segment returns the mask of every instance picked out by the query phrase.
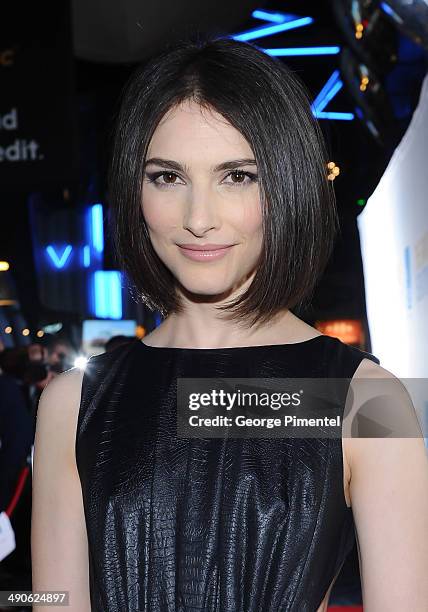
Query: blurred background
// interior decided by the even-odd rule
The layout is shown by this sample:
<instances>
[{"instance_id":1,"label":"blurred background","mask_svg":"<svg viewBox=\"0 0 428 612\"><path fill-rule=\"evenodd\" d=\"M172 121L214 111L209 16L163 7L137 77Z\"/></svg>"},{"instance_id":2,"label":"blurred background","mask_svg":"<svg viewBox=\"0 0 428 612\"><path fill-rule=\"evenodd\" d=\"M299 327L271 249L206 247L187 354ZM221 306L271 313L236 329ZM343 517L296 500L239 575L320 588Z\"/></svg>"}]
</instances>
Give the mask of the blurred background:
<instances>
[{"instance_id":1,"label":"blurred background","mask_svg":"<svg viewBox=\"0 0 428 612\"><path fill-rule=\"evenodd\" d=\"M9 3L2 7L0 26L0 508L4 525L9 521L14 534L0 550L0 589L31 589L30 532L31 496L31 457L38 398L45 385L57 374L73 366L83 367L88 357L147 334L161 322L160 315L135 302L116 263L107 226L106 173L114 122L124 84L137 65L148 60L166 44L198 30L252 42L296 71L311 92L313 113L318 119L330 152L329 178L334 184L341 227L335 250L310 306L294 313L323 332L376 355L385 367L399 376L427 378L428 210L428 147L428 4L422 0L259 1L179 0L149 1L74 0L55 3ZM357 553L354 549L337 580L330 599L330 608L362 609ZM427 423L428 397L415 398L423 423Z\"/></svg>"}]
</instances>

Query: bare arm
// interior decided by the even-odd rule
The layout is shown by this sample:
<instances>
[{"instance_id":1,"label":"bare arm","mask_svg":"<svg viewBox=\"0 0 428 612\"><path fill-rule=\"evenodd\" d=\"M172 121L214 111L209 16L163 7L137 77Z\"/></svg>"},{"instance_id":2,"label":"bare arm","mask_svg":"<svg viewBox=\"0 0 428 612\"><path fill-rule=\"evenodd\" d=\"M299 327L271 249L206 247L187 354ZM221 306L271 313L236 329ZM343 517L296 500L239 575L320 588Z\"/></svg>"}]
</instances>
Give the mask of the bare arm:
<instances>
[{"instance_id":1,"label":"bare arm","mask_svg":"<svg viewBox=\"0 0 428 612\"><path fill-rule=\"evenodd\" d=\"M33 461L33 489L31 543L33 591L51 590L60 591L69 591L69 605L66 609L72 612L86 612L91 610L89 592L87 539L80 482L75 459L75 438L83 372L77 369L72 369L53 379L44 390L40 399L37 416ZM58 606L37 606L37 610L44 612L65 609Z\"/></svg>"},{"instance_id":2,"label":"bare arm","mask_svg":"<svg viewBox=\"0 0 428 612\"><path fill-rule=\"evenodd\" d=\"M365 612L401 612L406 609L415 612L426 612L428 603L428 581L426 575L428 564L428 459L423 437L387 438L355 438L349 440L350 454L349 460L351 472L350 495L356 529L364 608ZM358 376L379 377L392 375L375 363L360 364ZM401 384L397 380L397 394ZM409 410L409 406L403 406L403 411Z\"/></svg>"}]
</instances>

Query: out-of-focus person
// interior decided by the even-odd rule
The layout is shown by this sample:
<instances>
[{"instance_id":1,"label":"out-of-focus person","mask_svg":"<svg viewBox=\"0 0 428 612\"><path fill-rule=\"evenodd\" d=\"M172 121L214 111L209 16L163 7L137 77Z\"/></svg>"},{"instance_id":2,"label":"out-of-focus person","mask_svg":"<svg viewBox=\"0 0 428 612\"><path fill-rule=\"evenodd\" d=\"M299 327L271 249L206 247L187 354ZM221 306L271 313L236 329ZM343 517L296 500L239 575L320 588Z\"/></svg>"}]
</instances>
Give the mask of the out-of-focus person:
<instances>
[{"instance_id":1,"label":"out-of-focus person","mask_svg":"<svg viewBox=\"0 0 428 612\"><path fill-rule=\"evenodd\" d=\"M4 372L0 373L0 511L6 511L9 507L15 493L21 471L28 463L34 438L34 427L33 418L28 406L28 398L25 393L26 387L22 380ZM30 536L32 499L31 494L31 473L26 479L24 486L9 518L15 535L16 548L0 562L0 582L3 590L31 590L31 559Z\"/></svg>"},{"instance_id":2,"label":"out-of-focus person","mask_svg":"<svg viewBox=\"0 0 428 612\"><path fill-rule=\"evenodd\" d=\"M0 511L5 510L12 496L20 470L25 463L26 458L30 452L33 441L33 427L31 415L28 408L22 385L10 375L4 373L0 375Z\"/></svg>"},{"instance_id":3,"label":"out-of-focus person","mask_svg":"<svg viewBox=\"0 0 428 612\"><path fill-rule=\"evenodd\" d=\"M73 349L70 343L66 337L61 335L45 334L39 343L46 349L46 362L51 370L57 373L60 373L72 367L72 359Z\"/></svg>"},{"instance_id":4,"label":"out-of-focus person","mask_svg":"<svg viewBox=\"0 0 428 612\"><path fill-rule=\"evenodd\" d=\"M131 336L121 335L115 335L117 336L112 336L105 344L105 352L109 352L122 345L130 342L135 341L135 337Z\"/></svg>"}]
</instances>

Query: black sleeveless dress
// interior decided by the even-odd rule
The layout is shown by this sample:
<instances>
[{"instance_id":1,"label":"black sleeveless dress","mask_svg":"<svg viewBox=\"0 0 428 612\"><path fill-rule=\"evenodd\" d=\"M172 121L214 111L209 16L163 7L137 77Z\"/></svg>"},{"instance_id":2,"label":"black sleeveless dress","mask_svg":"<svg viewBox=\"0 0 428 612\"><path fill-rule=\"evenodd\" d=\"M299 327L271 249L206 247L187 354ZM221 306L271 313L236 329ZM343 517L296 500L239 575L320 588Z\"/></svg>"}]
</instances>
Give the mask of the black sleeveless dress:
<instances>
[{"instance_id":1,"label":"black sleeveless dress","mask_svg":"<svg viewBox=\"0 0 428 612\"><path fill-rule=\"evenodd\" d=\"M353 545L355 536L352 512L344 498L342 442L340 438L187 439L177 437L177 377L206 378L214 377L245 378L330 377L351 379L364 356L378 363L378 358L329 336L322 335L296 344L206 349L151 347L137 340L90 359L84 373L76 436L76 460L81 483L88 539L91 610L100 612L315 612Z\"/></svg>"}]
</instances>

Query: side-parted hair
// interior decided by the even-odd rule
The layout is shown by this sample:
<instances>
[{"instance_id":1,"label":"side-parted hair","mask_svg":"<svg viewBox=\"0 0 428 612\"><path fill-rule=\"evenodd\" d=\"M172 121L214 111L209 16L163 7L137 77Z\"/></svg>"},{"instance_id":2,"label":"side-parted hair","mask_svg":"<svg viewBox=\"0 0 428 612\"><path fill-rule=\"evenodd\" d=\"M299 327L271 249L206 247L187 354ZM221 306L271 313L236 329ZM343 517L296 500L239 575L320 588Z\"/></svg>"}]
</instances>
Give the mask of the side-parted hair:
<instances>
[{"instance_id":1,"label":"side-parted hair","mask_svg":"<svg viewBox=\"0 0 428 612\"><path fill-rule=\"evenodd\" d=\"M254 325L266 321L281 310L302 306L310 299L330 257L339 225L332 182L327 179L327 149L321 130L312 113L308 91L298 76L280 60L270 56L253 44L237 41L224 36L200 35L176 42L136 71L125 88L115 127L108 190L112 236L119 264L131 282L134 298L143 302L149 309L159 311L163 317L183 309L176 291L177 280L157 255L152 245L142 211L141 200L144 162L152 135L166 112L184 101L191 100L208 110L213 108L241 133L251 146L257 165L263 224L263 246L254 279L248 289L232 302L217 308L232 312L225 317Z\"/></svg>"}]
</instances>

